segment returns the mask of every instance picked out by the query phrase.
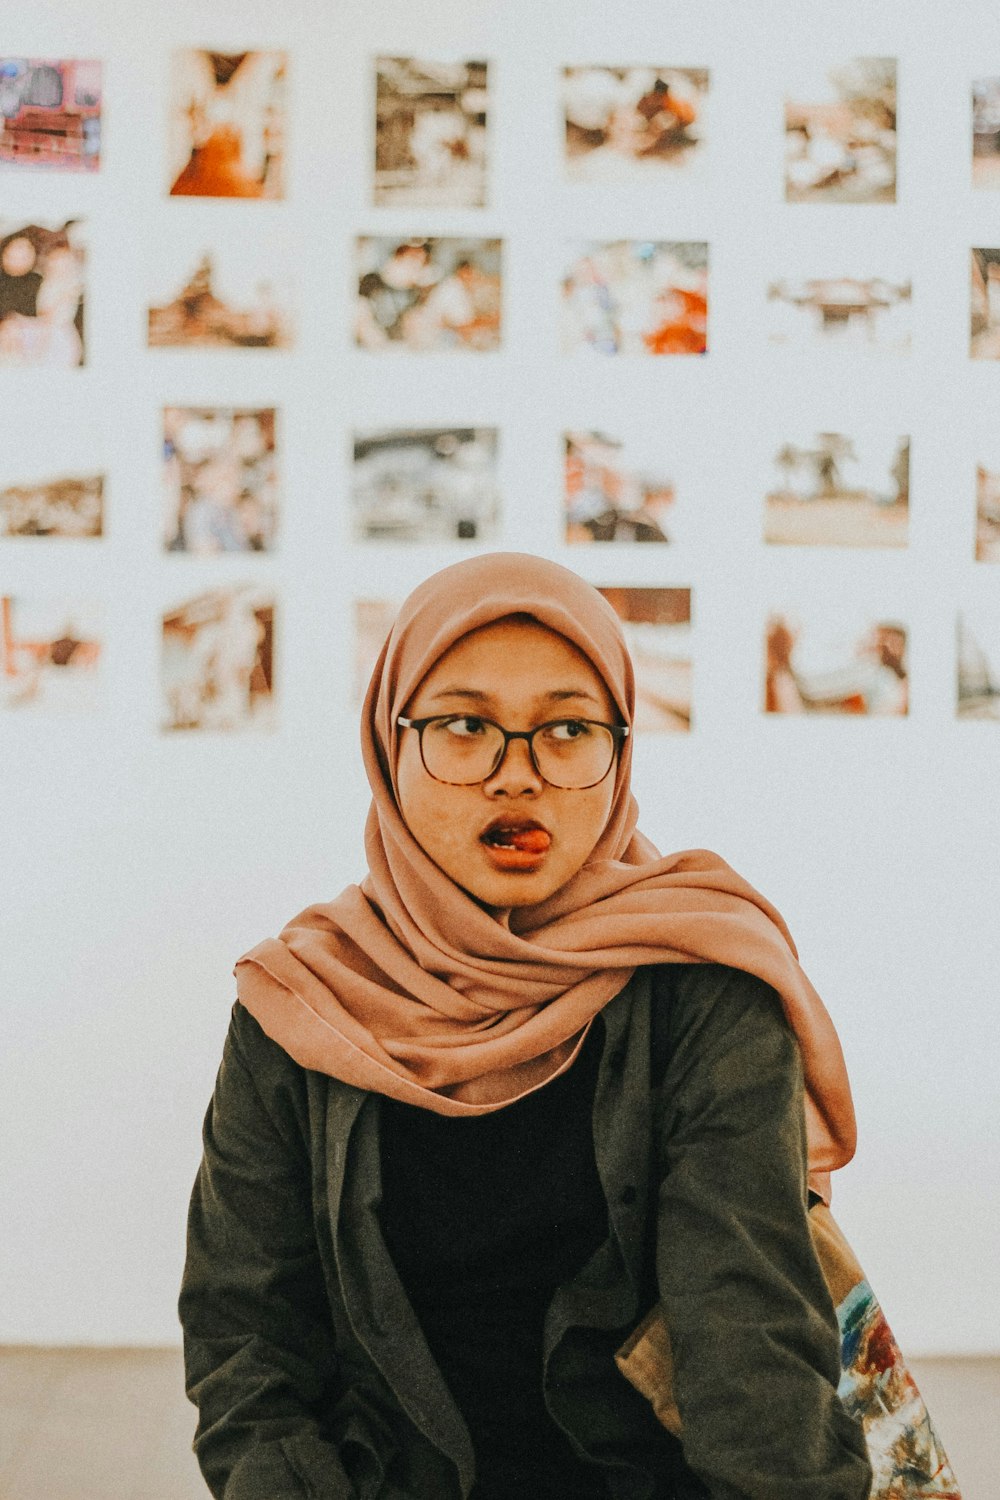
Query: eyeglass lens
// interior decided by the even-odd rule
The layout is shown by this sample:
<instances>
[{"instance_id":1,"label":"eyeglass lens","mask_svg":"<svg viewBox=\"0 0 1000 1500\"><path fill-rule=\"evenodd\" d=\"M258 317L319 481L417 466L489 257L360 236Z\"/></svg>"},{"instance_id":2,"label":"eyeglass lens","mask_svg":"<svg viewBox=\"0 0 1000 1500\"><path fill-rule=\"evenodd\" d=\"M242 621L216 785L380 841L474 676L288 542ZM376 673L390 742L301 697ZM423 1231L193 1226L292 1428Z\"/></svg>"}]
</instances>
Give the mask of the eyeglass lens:
<instances>
[{"instance_id":1,"label":"eyeglass lens","mask_svg":"<svg viewBox=\"0 0 1000 1500\"><path fill-rule=\"evenodd\" d=\"M573 720L565 720L541 726L532 733L530 742L537 771L548 783L561 788L583 788L601 781L612 765L615 748L614 736L605 726ZM487 721L468 717L434 719L425 726L422 736L422 750L425 767L431 776L455 784L471 784L485 780L493 773L503 756L505 739L499 727Z\"/></svg>"}]
</instances>

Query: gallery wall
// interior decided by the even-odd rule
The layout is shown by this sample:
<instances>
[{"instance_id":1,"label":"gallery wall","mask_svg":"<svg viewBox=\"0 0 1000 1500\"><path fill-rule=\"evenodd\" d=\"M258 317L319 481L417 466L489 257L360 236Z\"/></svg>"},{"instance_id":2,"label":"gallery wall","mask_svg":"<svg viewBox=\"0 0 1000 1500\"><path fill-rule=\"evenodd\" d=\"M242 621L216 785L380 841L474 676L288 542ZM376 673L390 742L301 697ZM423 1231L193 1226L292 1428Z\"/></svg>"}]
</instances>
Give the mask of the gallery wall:
<instances>
[{"instance_id":1,"label":"gallery wall","mask_svg":"<svg viewBox=\"0 0 1000 1500\"><path fill-rule=\"evenodd\" d=\"M640 669L635 778L644 831L663 849L714 847L778 904L842 1035L855 1089L861 1142L833 1203L908 1353L976 1353L1000 1349L991 1270L1000 1249L996 1112L1000 703L1000 25L980 0L949 17L930 5L800 7L787 0L696 7L428 0L349 7L226 1L156 8L40 2L7 20L0 49L0 820L3 848L0 1340L54 1343L174 1342L186 1202L242 952L363 872L358 694L397 604L430 571L477 550L535 551L565 563L605 590L622 617Z\"/></svg>"}]
</instances>

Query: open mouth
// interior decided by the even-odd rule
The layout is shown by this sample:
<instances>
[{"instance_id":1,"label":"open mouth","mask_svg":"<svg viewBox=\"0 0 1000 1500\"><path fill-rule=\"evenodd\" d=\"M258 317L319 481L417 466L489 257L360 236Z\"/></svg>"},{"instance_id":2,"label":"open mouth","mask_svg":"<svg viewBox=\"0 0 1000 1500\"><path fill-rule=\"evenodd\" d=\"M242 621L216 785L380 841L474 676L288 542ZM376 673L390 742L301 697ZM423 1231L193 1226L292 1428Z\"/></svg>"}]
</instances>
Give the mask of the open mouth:
<instances>
[{"instance_id":1,"label":"open mouth","mask_svg":"<svg viewBox=\"0 0 1000 1500\"><path fill-rule=\"evenodd\" d=\"M480 841L495 867L506 870L530 870L538 866L544 858L552 842L550 833L540 825L532 821L510 820L498 817L480 836Z\"/></svg>"}]
</instances>

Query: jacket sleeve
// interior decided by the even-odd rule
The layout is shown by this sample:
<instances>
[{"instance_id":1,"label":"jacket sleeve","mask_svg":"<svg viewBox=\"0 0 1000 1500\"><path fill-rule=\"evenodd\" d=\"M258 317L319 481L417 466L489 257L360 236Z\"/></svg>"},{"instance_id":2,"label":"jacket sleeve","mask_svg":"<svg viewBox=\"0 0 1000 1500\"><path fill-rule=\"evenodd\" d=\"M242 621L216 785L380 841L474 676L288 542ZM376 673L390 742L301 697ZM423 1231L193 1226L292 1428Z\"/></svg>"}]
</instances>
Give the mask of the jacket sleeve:
<instances>
[{"instance_id":1,"label":"jacket sleeve","mask_svg":"<svg viewBox=\"0 0 1000 1500\"><path fill-rule=\"evenodd\" d=\"M200 1411L193 1447L209 1489L218 1500L349 1500L355 1493L334 1445L323 1438L318 1415L329 1402L335 1370L335 1348L312 1219L309 1158L290 1088L258 1090L240 1036L249 1050L275 1047L237 1003L203 1132L204 1153L189 1206L187 1255L178 1308L183 1329L187 1394Z\"/></svg>"},{"instance_id":2,"label":"jacket sleeve","mask_svg":"<svg viewBox=\"0 0 1000 1500\"><path fill-rule=\"evenodd\" d=\"M670 1011L670 1055L657 1103L658 1154L661 1165L657 1243L657 1279L672 1343L685 1458L715 1500L866 1500L872 1476L863 1432L839 1401L840 1341L836 1315L812 1245L807 1219L806 1156L802 1073L798 1047L774 990L743 971L715 966L691 966L677 982Z\"/></svg>"}]
</instances>

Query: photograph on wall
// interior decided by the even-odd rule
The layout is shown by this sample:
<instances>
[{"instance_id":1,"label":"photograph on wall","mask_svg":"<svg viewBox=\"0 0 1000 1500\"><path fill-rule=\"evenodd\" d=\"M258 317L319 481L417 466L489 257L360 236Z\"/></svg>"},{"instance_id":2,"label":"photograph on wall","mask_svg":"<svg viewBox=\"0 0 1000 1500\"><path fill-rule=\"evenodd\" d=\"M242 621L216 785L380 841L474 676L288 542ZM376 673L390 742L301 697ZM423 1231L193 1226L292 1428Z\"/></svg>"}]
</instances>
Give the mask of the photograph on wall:
<instances>
[{"instance_id":1,"label":"photograph on wall","mask_svg":"<svg viewBox=\"0 0 1000 1500\"><path fill-rule=\"evenodd\" d=\"M765 500L764 541L775 544L862 547L900 547L908 544L910 447L909 437L821 432L783 442L773 456L773 485Z\"/></svg>"},{"instance_id":2,"label":"photograph on wall","mask_svg":"<svg viewBox=\"0 0 1000 1500\"><path fill-rule=\"evenodd\" d=\"M591 351L602 354L649 355L703 354L707 351L708 279L708 244L701 242L614 241L578 243L571 246L569 265L562 282L562 346L564 352Z\"/></svg>"},{"instance_id":3,"label":"photograph on wall","mask_svg":"<svg viewBox=\"0 0 1000 1500\"><path fill-rule=\"evenodd\" d=\"M461 541L496 542L499 524L499 490L497 474L497 428L454 428L384 429L354 433L351 495L355 540L400 541L408 543Z\"/></svg>"},{"instance_id":4,"label":"photograph on wall","mask_svg":"<svg viewBox=\"0 0 1000 1500\"><path fill-rule=\"evenodd\" d=\"M82 224L70 218L59 225L21 222L0 216L0 365L32 365L51 369L80 367L85 361L84 322L84 272L85 254Z\"/></svg>"},{"instance_id":5,"label":"photograph on wall","mask_svg":"<svg viewBox=\"0 0 1000 1500\"><path fill-rule=\"evenodd\" d=\"M101 62L95 60L30 58L2 56L0 66L0 165L85 172L97 170L100 162L102 82Z\"/></svg>"},{"instance_id":6,"label":"photograph on wall","mask_svg":"<svg viewBox=\"0 0 1000 1500\"><path fill-rule=\"evenodd\" d=\"M91 711L97 704L98 665L101 651L99 608L92 602L30 598L0 595L0 706L13 709L28 708L59 712Z\"/></svg>"},{"instance_id":7,"label":"photograph on wall","mask_svg":"<svg viewBox=\"0 0 1000 1500\"><path fill-rule=\"evenodd\" d=\"M785 117L785 194L787 202L887 203L896 201L896 59L881 57L857 57L826 68L807 65L786 80Z\"/></svg>"},{"instance_id":8,"label":"photograph on wall","mask_svg":"<svg viewBox=\"0 0 1000 1500\"><path fill-rule=\"evenodd\" d=\"M485 61L436 62L413 58L380 56L376 60L376 107L374 201L377 205L480 207L487 203L488 136L488 67Z\"/></svg>"},{"instance_id":9,"label":"photograph on wall","mask_svg":"<svg viewBox=\"0 0 1000 1500\"><path fill-rule=\"evenodd\" d=\"M974 80L972 87L972 188L995 189L1000 188L1000 74Z\"/></svg>"},{"instance_id":10,"label":"photograph on wall","mask_svg":"<svg viewBox=\"0 0 1000 1500\"><path fill-rule=\"evenodd\" d=\"M807 353L840 348L855 353L907 354L911 348L912 288L909 280L843 275L824 277L784 277L770 282L767 288L768 340L773 344Z\"/></svg>"},{"instance_id":11,"label":"photograph on wall","mask_svg":"<svg viewBox=\"0 0 1000 1500\"><path fill-rule=\"evenodd\" d=\"M970 331L970 353L972 358L985 359L1000 359L1000 248L973 248L971 252Z\"/></svg>"},{"instance_id":12,"label":"photograph on wall","mask_svg":"<svg viewBox=\"0 0 1000 1500\"><path fill-rule=\"evenodd\" d=\"M287 56L282 51L252 51L232 54L189 48L175 50L171 59L168 140L168 190L170 195L262 199L284 198Z\"/></svg>"},{"instance_id":13,"label":"photograph on wall","mask_svg":"<svg viewBox=\"0 0 1000 1500\"><path fill-rule=\"evenodd\" d=\"M1000 450L991 459L989 467L982 463L976 466L976 525L974 553L976 561L991 562L1000 562Z\"/></svg>"},{"instance_id":14,"label":"photograph on wall","mask_svg":"<svg viewBox=\"0 0 1000 1500\"><path fill-rule=\"evenodd\" d=\"M775 611L766 623L764 709L766 713L886 716L902 716L908 713L908 628L892 616L878 617L834 606L824 610L815 604L808 609Z\"/></svg>"},{"instance_id":15,"label":"photograph on wall","mask_svg":"<svg viewBox=\"0 0 1000 1500\"><path fill-rule=\"evenodd\" d=\"M163 414L164 548L168 551L205 556L229 552L266 552L274 550L280 495L276 448L276 412L274 408L234 408L168 407Z\"/></svg>"},{"instance_id":16,"label":"photograph on wall","mask_svg":"<svg viewBox=\"0 0 1000 1500\"><path fill-rule=\"evenodd\" d=\"M36 478L20 478L13 482L0 475L0 537L94 538L102 536L104 520L105 475L76 473Z\"/></svg>"},{"instance_id":17,"label":"photograph on wall","mask_svg":"<svg viewBox=\"0 0 1000 1500\"><path fill-rule=\"evenodd\" d=\"M992 603L966 607L961 611L958 621L957 664L957 716L962 719L980 719L1000 721L1000 604Z\"/></svg>"},{"instance_id":18,"label":"photograph on wall","mask_svg":"<svg viewBox=\"0 0 1000 1500\"><path fill-rule=\"evenodd\" d=\"M499 239L445 238L399 240L391 237L362 237L357 240L358 298L355 331L357 345L373 352L490 352L500 347L502 299L501 268L502 243Z\"/></svg>"},{"instance_id":19,"label":"photograph on wall","mask_svg":"<svg viewBox=\"0 0 1000 1500\"><path fill-rule=\"evenodd\" d=\"M566 174L570 181L605 184L638 183L649 185L678 173L693 174L704 163L709 79L707 69L651 66L575 66L563 68L562 79Z\"/></svg>"},{"instance_id":20,"label":"photograph on wall","mask_svg":"<svg viewBox=\"0 0 1000 1500\"><path fill-rule=\"evenodd\" d=\"M637 587L616 585L599 587L599 591L612 606L619 617L635 669L636 691L634 726L636 733L657 732L687 732L691 729L692 708L691 604L691 588Z\"/></svg>"},{"instance_id":21,"label":"photograph on wall","mask_svg":"<svg viewBox=\"0 0 1000 1500\"><path fill-rule=\"evenodd\" d=\"M610 542L676 542L684 539L683 517L678 521L676 480L664 449L664 439L649 427L627 438L595 430L577 430L564 433L564 506L565 540L569 543Z\"/></svg>"},{"instance_id":22,"label":"photograph on wall","mask_svg":"<svg viewBox=\"0 0 1000 1500\"><path fill-rule=\"evenodd\" d=\"M172 268L156 267L154 287L157 300L148 308L148 346L154 348L287 349L293 344L289 289L281 253L265 238L251 234L181 259L171 236L167 236L160 259L169 258Z\"/></svg>"},{"instance_id":23,"label":"photograph on wall","mask_svg":"<svg viewBox=\"0 0 1000 1500\"><path fill-rule=\"evenodd\" d=\"M271 586L249 583L215 588L186 601L164 613L162 620L161 686L162 690L162 730L253 731L274 728L273 660L275 603Z\"/></svg>"},{"instance_id":24,"label":"photograph on wall","mask_svg":"<svg viewBox=\"0 0 1000 1500\"><path fill-rule=\"evenodd\" d=\"M402 598L364 597L353 600L353 650L351 667L352 701L356 706L363 701L376 661L393 625L401 603Z\"/></svg>"}]
</instances>

